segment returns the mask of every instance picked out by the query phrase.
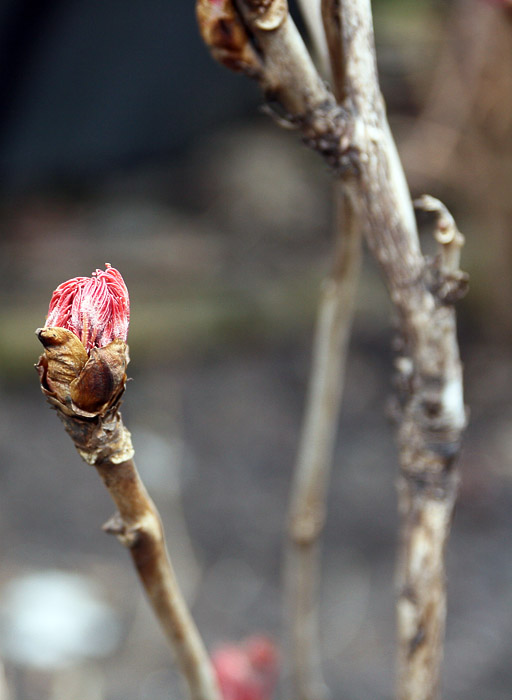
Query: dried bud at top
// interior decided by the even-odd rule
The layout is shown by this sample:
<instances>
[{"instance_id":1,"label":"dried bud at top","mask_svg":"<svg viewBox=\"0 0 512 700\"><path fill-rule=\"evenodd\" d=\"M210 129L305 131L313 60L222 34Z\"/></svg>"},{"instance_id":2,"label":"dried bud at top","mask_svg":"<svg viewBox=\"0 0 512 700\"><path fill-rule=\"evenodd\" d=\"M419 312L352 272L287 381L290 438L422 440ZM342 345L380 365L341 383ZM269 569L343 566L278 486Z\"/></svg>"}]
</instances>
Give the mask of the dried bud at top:
<instances>
[{"instance_id":1,"label":"dried bud at top","mask_svg":"<svg viewBox=\"0 0 512 700\"><path fill-rule=\"evenodd\" d=\"M90 278L86 277L73 278L59 285L52 295L45 327L50 328L58 327L70 330L79 338L88 352L94 347L104 347L116 339L126 340L129 322L129 295L121 274L107 263L105 271L97 269Z\"/></svg>"},{"instance_id":2,"label":"dried bud at top","mask_svg":"<svg viewBox=\"0 0 512 700\"><path fill-rule=\"evenodd\" d=\"M257 78L261 73L262 66L261 61L234 5L232 0L197 0L196 7L196 14L201 35L205 43L209 48L213 58L232 70L244 72L251 77Z\"/></svg>"}]
</instances>

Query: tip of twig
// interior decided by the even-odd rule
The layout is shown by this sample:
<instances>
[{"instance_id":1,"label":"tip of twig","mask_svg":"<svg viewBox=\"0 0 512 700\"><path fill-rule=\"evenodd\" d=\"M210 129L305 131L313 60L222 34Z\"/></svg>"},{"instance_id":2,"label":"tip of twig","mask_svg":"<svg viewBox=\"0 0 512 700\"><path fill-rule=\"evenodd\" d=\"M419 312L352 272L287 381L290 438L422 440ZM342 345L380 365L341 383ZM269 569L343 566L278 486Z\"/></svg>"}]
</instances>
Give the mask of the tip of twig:
<instances>
[{"instance_id":1,"label":"tip of twig","mask_svg":"<svg viewBox=\"0 0 512 700\"><path fill-rule=\"evenodd\" d=\"M445 205L438 199L429 195L424 195L414 201L414 206L416 210L434 214L435 221L433 234L436 241L439 244L443 267L447 270L454 271L458 269L460 258L460 251L465 241L464 237L457 228L455 221L453 217Z\"/></svg>"}]
</instances>

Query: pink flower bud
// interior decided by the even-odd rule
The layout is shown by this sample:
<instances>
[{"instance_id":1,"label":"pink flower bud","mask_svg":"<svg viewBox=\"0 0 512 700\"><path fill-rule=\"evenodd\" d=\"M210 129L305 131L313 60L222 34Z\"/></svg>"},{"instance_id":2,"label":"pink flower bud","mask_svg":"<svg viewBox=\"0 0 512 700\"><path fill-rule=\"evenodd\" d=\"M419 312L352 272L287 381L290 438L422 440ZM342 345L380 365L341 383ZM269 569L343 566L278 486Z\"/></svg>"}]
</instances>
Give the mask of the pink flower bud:
<instances>
[{"instance_id":1,"label":"pink flower bud","mask_svg":"<svg viewBox=\"0 0 512 700\"><path fill-rule=\"evenodd\" d=\"M226 644L219 647L212 655L212 661L216 674L223 700L271 700L277 682L278 660L278 653L274 643L266 637L259 636L250 638L239 644Z\"/></svg>"},{"instance_id":2,"label":"pink flower bud","mask_svg":"<svg viewBox=\"0 0 512 700\"><path fill-rule=\"evenodd\" d=\"M105 271L98 269L92 273L92 277L79 277L71 279L59 285L52 295L45 327L57 327L69 330L79 338L88 352L95 347L104 347L116 339L126 341L130 316L128 291L121 274L107 262Z\"/></svg>"}]
</instances>

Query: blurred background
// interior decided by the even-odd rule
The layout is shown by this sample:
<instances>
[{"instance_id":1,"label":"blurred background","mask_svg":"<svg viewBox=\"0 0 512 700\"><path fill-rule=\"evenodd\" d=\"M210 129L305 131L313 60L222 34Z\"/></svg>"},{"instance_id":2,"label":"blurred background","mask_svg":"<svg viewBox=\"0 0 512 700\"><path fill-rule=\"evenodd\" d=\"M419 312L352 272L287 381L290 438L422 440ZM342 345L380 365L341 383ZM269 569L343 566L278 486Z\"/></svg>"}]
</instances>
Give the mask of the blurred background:
<instances>
[{"instance_id":1,"label":"blurred background","mask_svg":"<svg viewBox=\"0 0 512 700\"><path fill-rule=\"evenodd\" d=\"M197 34L192 1L4 0L0 4L0 532L0 651L11 700L175 700L184 697L165 643L141 593L126 551L100 530L114 510L94 470L82 463L53 413L44 403L33 367L41 350L33 331L44 322L51 293L60 282L111 263L124 274L132 299L130 383L122 412L133 434L139 468L161 511L178 575L209 647L256 632L281 636L281 569L285 509L304 402L319 284L328 267L331 244L330 176L322 162L258 111L261 99L256 86L213 63ZM378 0L374 5L381 85L414 197L428 191L448 204L467 240L462 261L471 278L471 294L459 305L460 337L471 417L461 461L462 482L448 554L449 610L444 677L445 697L502 700L512 697L512 555L512 364L511 351L512 17L505 1ZM321 600L323 657L334 698L387 700L393 696L394 611L393 574L397 526L395 488L397 456L386 408L391 391L393 316L378 270L367 256L359 294L325 535Z\"/></svg>"}]
</instances>

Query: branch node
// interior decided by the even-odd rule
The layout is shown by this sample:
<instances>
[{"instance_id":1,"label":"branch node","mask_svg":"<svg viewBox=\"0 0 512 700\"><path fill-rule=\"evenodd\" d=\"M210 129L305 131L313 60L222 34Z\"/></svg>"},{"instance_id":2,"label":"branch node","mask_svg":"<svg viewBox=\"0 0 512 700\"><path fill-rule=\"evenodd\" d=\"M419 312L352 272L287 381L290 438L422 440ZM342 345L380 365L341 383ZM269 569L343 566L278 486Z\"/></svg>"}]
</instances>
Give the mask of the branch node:
<instances>
[{"instance_id":1,"label":"branch node","mask_svg":"<svg viewBox=\"0 0 512 700\"><path fill-rule=\"evenodd\" d=\"M452 306L465 296L469 288L469 277L467 273L458 269L448 270L443 266L441 256L437 256L431 263L428 283L428 287L430 291L441 305L448 306Z\"/></svg>"},{"instance_id":2,"label":"branch node","mask_svg":"<svg viewBox=\"0 0 512 700\"><path fill-rule=\"evenodd\" d=\"M138 540L140 532L138 527L128 527L122 518L122 517L118 511L102 526L102 530L106 533L116 536L120 543L129 548L133 547Z\"/></svg>"},{"instance_id":3,"label":"branch node","mask_svg":"<svg viewBox=\"0 0 512 700\"><path fill-rule=\"evenodd\" d=\"M124 532L125 528L124 522L119 512L116 512L108 521L103 524L102 529L105 533L114 535L118 535Z\"/></svg>"},{"instance_id":4,"label":"branch node","mask_svg":"<svg viewBox=\"0 0 512 700\"><path fill-rule=\"evenodd\" d=\"M361 157L360 149L354 145L353 133L354 129L353 124L348 112L341 106L330 100L326 100L307 113L293 117L293 121L300 128L304 144L320 153L337 175L341 177L357 176L361 173L359 164Z\"/></svg>"},{"instance_id":5,"label":"branch node","mask_svg":"<svg viewBox=\"0 0 512 700\"><path fill-rule=\"evenodd\" d=\"M457 473L452 468L455 454L443 464L444 468L439 471L434 470L425 465L421 471L413 472L407 471L402 468L400 474L405 483L410 494L421 500L430 500L442 503L446 502L446 500L453 499L457 490L459 481Z\"/></svg>"},{"instance_id":6,"label":"branch node","mask_svg":"<svg viewBox=\"0 0 512 700\"><path fill-rule=\"evenodd\" d=\"M324 526L325 520L325 508L321 506L313 508L309 507L308 509L296 514L291 518L289 530L291 540L298 546L307 546L313 543L319 536Z\"/></svg>"}]
</instances>

